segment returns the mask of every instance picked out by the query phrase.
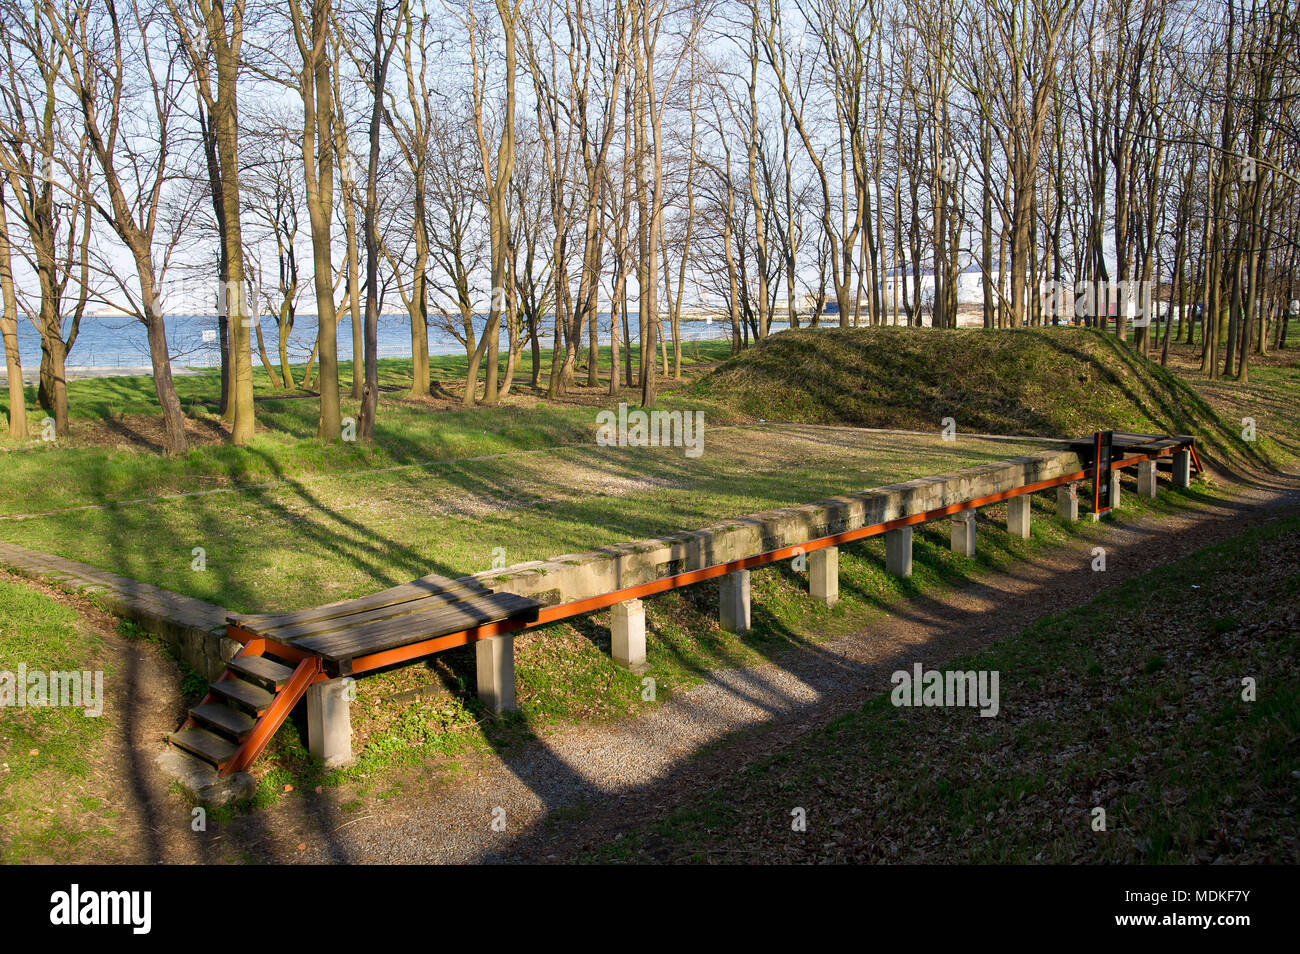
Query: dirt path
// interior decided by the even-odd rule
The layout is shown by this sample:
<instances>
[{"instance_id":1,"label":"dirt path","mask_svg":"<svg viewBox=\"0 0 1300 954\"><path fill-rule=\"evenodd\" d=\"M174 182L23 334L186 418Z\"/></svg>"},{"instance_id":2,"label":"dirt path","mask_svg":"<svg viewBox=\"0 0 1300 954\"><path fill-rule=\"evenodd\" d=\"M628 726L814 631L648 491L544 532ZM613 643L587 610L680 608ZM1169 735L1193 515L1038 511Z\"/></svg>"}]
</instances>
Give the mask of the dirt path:
<instances>
[{"instance_id":1,"label":"dirt path","mask_svg":"<svg viewBox=\"0 0 1300 954\"><path fill-rule=\"evenodd\" d=\"M565 860L574 853L619 837L620 830L689 804L694 796L757 759L889 688L889 673L916 660L934 666L1010 635L1044 614L1089 601L1102 589L1261 523L1300 511L1300 480L1272 479L1245 486L1236 498L1199 505L1172 517L1129 522L1119 510L1103 541L1108 553L1108 572L1091 573L1093 539L1043 551L1011 573L995 573L969 587L904 601L866 632L798 650L775 664L715 673L708 682L677 695L657 710L637 719L563 729L503 752L471 756L442 774L427 766L385 769L385 794L360 796L354 783L320 793L293 793L273 808L234 820L218 836L242 855L278 861L389 863Z\"/></svg>"}]
</instances>

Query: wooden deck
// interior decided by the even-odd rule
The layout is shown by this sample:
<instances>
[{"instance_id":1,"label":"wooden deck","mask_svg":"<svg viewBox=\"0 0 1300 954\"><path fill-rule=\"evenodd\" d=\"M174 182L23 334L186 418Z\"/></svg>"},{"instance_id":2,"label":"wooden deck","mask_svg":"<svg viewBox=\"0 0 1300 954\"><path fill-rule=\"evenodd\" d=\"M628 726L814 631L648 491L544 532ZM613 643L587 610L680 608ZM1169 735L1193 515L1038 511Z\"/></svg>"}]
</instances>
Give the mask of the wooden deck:
<instances>
[{"instance_id":1,"label":"wooden deck","mask_svg":"<svg viewBox=\"0 0 1300 954\"><path fill-rule=\"evenodd\" d=\"M535 624L543 625L826 548L834 547L1092 478L1095 489L1114 468L1173 460L1176 449L1189 452L1172 469L1180 487L1190 486L1189 464L1202 469L1192 437L1104 432L1069 444L1070 452L1055 451L979 469L979 493L962 473L922 479L821 502L823 521L791 520L788 508L750 515L735 524L645 541L634 547L637 563L626 573L605 575L585 569L581 586L556 580L580 561L543 564L549 593L559 594L546 604L512 593L494 591L475 578L452 579L431 575L361 598L280 614L228 616L227 634L243 645L170 741L224 776L247 770L296 705L317 685L322 693L308 710L317 725L312 751L322 759L351 756L346 704L336 701L342 678L406 664L458 646L477 644L479 693L489 711L499 714L515 709L513 639L502 637ZM683 568L680 544L694 547L700 565ZM632 553L625 547L591 552L594 561ZM337 731L322 728L332 718ZM701 549L701 535L711 542ZM658 550L659 561L646 558ZM1112 454L1098 455L1104 445ZM605 589L615 579L619 588Z\"/></svg>"},{"instance_id":2,"label":"wooden deck","mask_svg":"<svg viewBox=\"0 0 1300 954\"><path fill-rule=\"evenodd\" d=\"M1117 461L1128 455L1146 455L1194 444L1194 438L1186 435L1159 435L1113 432L1111 436L1111 447ZM1082 458L1090 461L1093 453L1093 436L1071 441L1071 448L1079 452Z\"/></svg>"},{"instance_id":3,"label":"wooden deck","mask_svg":"<svg viewBox=\"0 0 1300 954\"><path fill-rule=\"evenodd\" d=\"M530 598L495 592L473 579L452 580L434 574L368 596L307 609L277 614L229 616L229 623L245 632L290 647L302 653L339 663L496 622L511 621L526 623L536 622L541 604Z\"/></svg>"}]
</instances>

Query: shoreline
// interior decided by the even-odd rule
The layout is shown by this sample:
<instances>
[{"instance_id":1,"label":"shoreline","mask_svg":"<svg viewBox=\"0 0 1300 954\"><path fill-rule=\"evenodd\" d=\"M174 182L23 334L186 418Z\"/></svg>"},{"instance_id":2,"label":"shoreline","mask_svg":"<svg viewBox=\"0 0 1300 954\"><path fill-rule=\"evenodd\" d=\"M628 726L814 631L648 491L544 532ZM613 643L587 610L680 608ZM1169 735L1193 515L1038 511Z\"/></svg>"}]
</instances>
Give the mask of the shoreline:
<instances>
[{"instance_id":1,"label":"shoreline","mask_svg":"<svg viewBox=\"0 0 1300 954\"><path fill-rule=\"evenodd\" d=\"M133 377L142 376L151 377L154 369L149 365L135 366L65 366L65 376L68 381L114 377ZM194 376L209 370L204 368L172 365L172 376ZM38 367L31 370L24 368L22 376L25 385L35 385L38 381L40 372ZM7 372L0 371L0 385L8 386Z\"/></svg>"},{"instance_id":2,"label":"shoreline","mask_svg":"<svg viewBox=\"0 0 1300 954\"><path fill-rule=\"evenodd\" d=\"M64 370L68 381L119 377L150 377L153 373L152 365L69 365ZM218 365L190 365L178 364L174 359L171 372L175 376L196 376L217 370ZM981 316L972 310L959 310L957 324L959 328L982 327ZM729 330L729 318L715 318L710 322L706 316L693 316L681 315L682 323L721 325ZM24 384L35 385L39 377L39 366L30 368L24 366L23 375ZM839 328L838 315L822 315L820 328ZM410 354L384 355L381 350L381 358L410 359ZM0 368L0 385L8 386L8 378L4 370ZM722 335L715 339L704 338L685 339L684 343L691 341L725 340ZM786 330L784 320L772 323L781 326L773 331ZM291 360L290 364L299 365L304 362ZM802 323L807 318L801 315L801 327L808 327Z\"/></svg>"}]
</instances>

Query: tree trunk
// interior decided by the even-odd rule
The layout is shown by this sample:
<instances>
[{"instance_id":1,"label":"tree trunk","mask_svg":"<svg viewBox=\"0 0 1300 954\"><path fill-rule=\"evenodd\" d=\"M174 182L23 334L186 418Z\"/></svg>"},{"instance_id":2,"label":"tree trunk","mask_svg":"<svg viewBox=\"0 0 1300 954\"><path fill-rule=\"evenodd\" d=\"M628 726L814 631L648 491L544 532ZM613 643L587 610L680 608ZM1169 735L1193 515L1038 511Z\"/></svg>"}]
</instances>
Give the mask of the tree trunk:
<instances>
[{"instance_id":1,"label":"tree trunk","mask_svg":"<svg viewBox=\"0 0 1300 954\"><path fill-rule=\"evenodd\" d=\"M2 335L6 361L9 404L8 423L9 437L22 439L27 437L25 393L17 335L18 310L12 271L12 258L7 219L4 206L3 183L0 183L0 295L4 309L0 314L0 335Z\"/></svg>"}]
</instances>

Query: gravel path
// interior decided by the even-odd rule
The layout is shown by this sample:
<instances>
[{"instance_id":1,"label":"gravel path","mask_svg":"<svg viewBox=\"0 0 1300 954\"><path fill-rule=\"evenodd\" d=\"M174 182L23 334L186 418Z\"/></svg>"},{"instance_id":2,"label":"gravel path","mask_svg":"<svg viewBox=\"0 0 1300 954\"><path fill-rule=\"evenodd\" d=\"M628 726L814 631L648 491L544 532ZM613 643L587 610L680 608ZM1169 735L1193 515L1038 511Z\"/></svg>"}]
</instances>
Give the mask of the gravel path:
<instances>
[{"instance_id":1,"label":"gravel path","mask_svg":"<svg viewBox=\"0 0 1300 954\"><path fill-rule=\"evenodd\" d=\"M1051 610L1087 602L1105 587L1233 535L1243 528L1300 510L1300 481L1273 480L1246 486L1236 499L1196 506L1173 517L1129 522L1121 509L1105 534L1109 570L1102 574L1086 572L1096 541L1082 540L1038 554L1015 572L995 574L964 589L906 601L869 631L796 651L775 664L721 672L640 718L599 725L569 727L499 754L471 757L454 777L432 778L428 767L394 771L401 788L387 798L368 797L350 813L340 809L357 795L346 787L283 802L259 822L256 854L279 861L390 863L562 860L583 849L618 837L624 827L690 803L693 795L888 687L890 672L916 661L935 666L1008 635ZM230 834L245 842L244 823L236 821Z\"/></svg>"}]
</instances>

